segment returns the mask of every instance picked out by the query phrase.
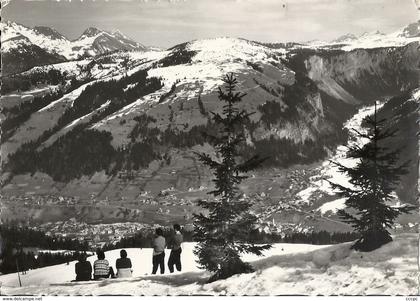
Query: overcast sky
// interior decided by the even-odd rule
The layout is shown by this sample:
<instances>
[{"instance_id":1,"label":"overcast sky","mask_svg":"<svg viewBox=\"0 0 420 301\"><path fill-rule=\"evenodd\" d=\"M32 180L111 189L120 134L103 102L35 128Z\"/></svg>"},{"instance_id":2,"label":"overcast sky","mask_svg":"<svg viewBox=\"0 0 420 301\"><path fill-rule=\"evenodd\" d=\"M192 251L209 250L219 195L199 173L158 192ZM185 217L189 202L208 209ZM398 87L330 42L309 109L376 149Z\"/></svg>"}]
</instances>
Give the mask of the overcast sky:
<instances>
[{"instance_id":1,"label":"overcast sky","mask_svg":"<svg viewBox=\"0 0 420 301\"><path fill-rule=\"evenodd\" d=\"M53 27L70 39L76 39L87 27L92 26L107 30L119 29L125 34L144 44L165 47L195 39L223 36L241 37L266 42L306 41L315 39L329 40L347 33L359 34L366 32L379 30L385 33L393 32L419 19L419 11L416 5L417 0L170 0L53 0L12 0L2 10L2 20L11 20L28 26L45 25Z\"/></svg>"}]
</instances>

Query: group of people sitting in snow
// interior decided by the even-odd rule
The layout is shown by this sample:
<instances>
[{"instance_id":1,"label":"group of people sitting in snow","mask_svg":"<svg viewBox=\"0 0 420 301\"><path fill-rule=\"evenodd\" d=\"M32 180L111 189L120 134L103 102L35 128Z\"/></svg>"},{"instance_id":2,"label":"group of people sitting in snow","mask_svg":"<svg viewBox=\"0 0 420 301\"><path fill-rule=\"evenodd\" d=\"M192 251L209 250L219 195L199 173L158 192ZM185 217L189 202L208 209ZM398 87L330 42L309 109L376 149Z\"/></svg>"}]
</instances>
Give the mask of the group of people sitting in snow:
<instances>
[{"instance_id":1,"label":"group of people sitting in snow","mask_svg":"<svg viewBox=\"0 0 420 301\"><path fill-rule=\"evenodd\" d=\"M76 281L87 281L92 280L92 270L93 272L93 280L98 280L108 278L124 278L131 277L133 272L133 267L130 258L128 258L126 250L120 250L120 257L116 261L116 274L105 257L105 253L101 250L97 250L97 260L94 261L93 268L91 264L87 259L87 254L82 254L75 266L76 277ZM166 240L163 235L163 230L159 227L155 232L156 235L153 241L153 251L152 264L153 262L152 274L156 274L159 268L162 275L165 271L165 254ZM181 271L181 251L182 253L181 245L183 241L183 237L180 225L176 224L173 227L175 231L171 248L170 256L168 262L168 268L172 274L174 271L174 267L179 271Z\"/></svg>"}]
</instances>

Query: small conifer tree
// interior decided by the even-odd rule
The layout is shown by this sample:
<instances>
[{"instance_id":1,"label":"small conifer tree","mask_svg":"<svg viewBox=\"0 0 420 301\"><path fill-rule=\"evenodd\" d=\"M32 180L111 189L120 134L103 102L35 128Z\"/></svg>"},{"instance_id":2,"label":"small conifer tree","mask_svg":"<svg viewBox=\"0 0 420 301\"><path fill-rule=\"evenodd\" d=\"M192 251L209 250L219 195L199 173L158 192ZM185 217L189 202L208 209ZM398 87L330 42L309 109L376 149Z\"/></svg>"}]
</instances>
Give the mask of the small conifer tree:
<instances>
[{"instance_id":1,"label":"small conifer tree","mask_svg":"<svg viewBox=\"0 0 420 301\"><path fill-rule=\"evenodd\" d=\"M353 246L354 249L362 251L372 251L393 240L388 230L393 226L395 220L400 214L408 212L415 208L408 206L393 207L389 204L393 198L393 193L402 175L406 174L409 161L398 165L399 149L390 150L388 139L396 135L396 130L392 131L386 127L386 119L377 120L376 102L374 116L368 116L365 120L368 132L364 133L354 130L357 136L368 141L364 146L350 145L346 157L359 160L355 167L347 167L337 162L332 162L337 165L340 171L348 176L351 187L330 182L333 188L338 190L338 195L346 199L346 210L338 210L338 215L353 227L360 237Z\"/></svg>"},{"instance_id":2,"label":"small conifer tree","mask_svg":"<svg viewBox=\"0 0 420 301\"><path fill-rule=\"evenodd\" d=\"M211 200L200 200L199 204L208 214L201 213L194 215L194 237L198 244L194 251L198 258L198 262L201 267L213 273L210 282L220 279L225 279L235 274L252 272L253 270L250 264L242 261L240 257L241 253L250 253L262 255L262 251L269 249L271 245L256 245L249 242L251 231L255 229L257 217L250 212L251 202L242 197L238 185L246 178L245 173L257 167L265 160L256 155L247 160L240 161L240 144L245 141L244 124L251 114L239 109L234 105L242 101L245 94L235 91L237 82L233 74L229 74L223 79L225 86L225 92L220 87L218 98L225 103L222 114L212 112L213 122L220 127L220 134L216 136L205 134L215 148L216 158L212 158L209 154L203 153L198 154L200 161L213 170L215 189L208 193L215 197Z\"/></svg>"}]
</instances>

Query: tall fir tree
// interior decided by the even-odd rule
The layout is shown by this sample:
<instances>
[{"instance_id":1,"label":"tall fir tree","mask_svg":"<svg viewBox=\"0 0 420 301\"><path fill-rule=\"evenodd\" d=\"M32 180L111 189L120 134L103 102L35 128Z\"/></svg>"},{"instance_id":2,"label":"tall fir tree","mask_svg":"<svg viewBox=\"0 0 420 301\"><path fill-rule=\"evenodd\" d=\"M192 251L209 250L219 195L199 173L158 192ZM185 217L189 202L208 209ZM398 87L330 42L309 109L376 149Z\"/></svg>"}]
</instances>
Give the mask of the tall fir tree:
<instances>
[{"instance_id":1,"label":"tall fir tree","mask_svg":"<svg viewBox=\"0 0 420 301\"><path fill-rule=\"evenodd\" d=\"M393 199L393 192L398 184L401 176L407 173L408 161L398 165L400 149L389 149L389 138L395 136L397 130L390 130L385 119L377 120L377 108L375 102L375 111L373 116L368 116L365 120L367 131L363 133L353 129L357 136L368 141L364 146L350 145L346 156L359 161L354 167L347 167L337 162L332 162L339 167L340 171L348 176L351 186L345 186L331 182L332 188L339 190L338 195L346 199L346 210L338 210L338 215L345 221L351 225L360 237L351 248L361 251L372 251L393 240L388 230L393 226L395 220L400 214L409 212L415 208L411 206L394 207L389 204Z\"/></svg>"},{"instance_id":2,"label":"tall fir tree","mask_svg":"<svg viewBox=\"0 0 420 301\"><path fill-rule=\"evenodd\" d=\"M245 173L258 167L265 160L256 155L247 160L240 160L240 144L245 142L244 125L251 114L243 110L239 110L235 105L241 101L245 94L236 91L237 80L233 74L227 74L223 80L225 92L219 86L218 97L224 103L222 114L212 112L212 118L216 126L220 127L220 134L216 136L204 133L214 147L216 158L214 159L207 153L197 153L201 162L213 170L215 189L208 193L215 197L211 200L201 200L197 203L209 214L194 214L194 238L198 242L194 252L198 257L198 262L201 267L213 273L208 282L227 278L235 274L253 272L251 264L242 261L240 255L244 253L251 253L262 256L262 251L269 249L272 245L256 245L249 242L251 231L256 227L257 217L249 211L253 204L247 199L243 198L238 186L247 177Z\"/></svg>"}]
</instances>

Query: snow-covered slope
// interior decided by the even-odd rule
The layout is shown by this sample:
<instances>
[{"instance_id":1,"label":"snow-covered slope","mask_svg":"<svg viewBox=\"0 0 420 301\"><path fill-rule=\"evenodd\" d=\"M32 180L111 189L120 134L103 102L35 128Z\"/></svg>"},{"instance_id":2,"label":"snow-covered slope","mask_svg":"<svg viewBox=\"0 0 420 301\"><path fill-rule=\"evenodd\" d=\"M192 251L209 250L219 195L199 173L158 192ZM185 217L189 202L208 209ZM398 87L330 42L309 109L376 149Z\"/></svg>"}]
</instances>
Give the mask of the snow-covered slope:
<instances>
[{"instance_id":1,"label":"snow-covered slope","mask_svg":"<svg viewBox=\"0 0 420 301\"><path fill-rule=\"evenodd\" d=\"M191 100L197 97L198 93L203 97L211 97L213 101L217 87L221 85L223 76L231 71L241 77L239 88L245 93L261 93L261 86L251 78L259 79L262 74L249 67L254 64L266 72L263 80L271 82L267 85L286 84L292 84L294 80L294 72L279 62L280 52L243 39L229 38L217 38L194 41L179 45L168 51L156 52L148 52L146 55L157 62L148 72L148 76L161 78L165 86L157 93L147 96L123 108L114 114L96 124L94 128L110 131L118 130L116 123L122 119L129 120L136 116L145 106L157 108ZM207 122L199 113L198 116L188 116L190 126ZM164 94L169 92L174 85L176 85L176 92L166 98L165 102L160 102L160 97ZM253 104L254 108L264 102L264 97ZM187 119L180 116L178 124ZM162 126L167 127L166 118ZM160 114L166 114L164 109ZM127 139L122 136L117 139ZM209 103L211 109L213 104Z\"/></svg>"},{"instance_id":2,"label":"snow-covered slope","mask_svg":"<svg viewBox=\"0 0 420 301\"><path fill-rule=\"evenodd\" d=\"M25 275L21 275L23 285L27 286L40 284L45 285L69 282L75 278L74 267L76 261L72 261L69 265L64 264L37 269L30 271ZM140 277L151 274L152 268L152 249L146 248L127 248L128 257L132 260L133 268L133 277ZM310 251L326 247L324 246L308 245L300 244L276 244L272 249L266 252L265 256L284 255ZM192 252L196 243L184 242L182 246L183 250L181 255L183 266L183 272L203 272L198 267L195 261L196 257ZM15 287L19 285L17 281L17 273L0 276L0 280L3 286ZM120 257L120 249L106 252L106 258L116 272L115 264L116 259ZM255 261L261 257L250 255L245 255L244 260ZM167 269L167 262L169 258L170 250L166 250L165 265L167 275L169 272ZM92 264L97 259L96 255L87 258ZM175 273L180 274L177 270Z\"/></svg>"},{"instance_id":3,"label":"snow-covered slope","mask_svg":"<svg viewBox=\"0 0 420 301\"><path fill-rule=\"evenodd\" d=\"M244 260L251 261L257 272L239 275L209 284L204 284L209 274L198 269L194 263L193 243L184 243L182 258L184 271L169 275L150 275L151 265L151 249L128 249L128 255L133 261L134 279L112 279L95 282L70 282L74 277L74 262L31 271L22 276L23 287L19 288L16 273L0 276L3 294L58 295L102 295L106 294L151 295L290 295L298 294L305 295L382 295L413 295L418 294L417 252L418 248L417 234L402 234L394 237L394 241L370 253L362 253L350 250L351 242L332 246L322 246L291 244L276 244L271 251L266 252L266 257L262 259L252 256L244 256ZM118 256L118 249L105 254L113 266ZM93 262L94 257L88 259Z\"/></svg>"},{"instance_id":4,"label":"snow-covered slope","mask_svg":"<svg viewBox=\"0 0 420 301\"><path fill-rule=\"evenodd\" d=\"M280 51L270 49L247 40L234 38L220 37L222 38L206 39L194 41L174 47L172 52L183 51L191 54L191 61L186 64L172 64L156 68L150 71L150 76L162 77L169 87L176 81L180 79L180 84L195 81L201 83L203 88L202 94L207 94L222 83L221 79L227 72L250 74L249 64L253 63L258 64L263 64L278 63L278 59L275 55L282 55ZM294 72L282 65L279 69L284 72L284 76L285 80L293 81L293 76Z\"/></svg>"},{"instance_id":5,"label":"snow-covered slope","mask_svg":"<svg viewBox=\"0 0 420 301\"><path fill-rule=\"evenodd\" d=\"M22 123L15 132L12 138L2 144L0 148L3 156L7 157L10 154L15 152L20 146L26 142L35 140L45 132L49 130L55 126L59 119L72 105L75 99L83 92L85 88L99 81L119 80L122 76L120 63L121 59L121 55L117 54L111 54L112 62L100 69L96 64L91 71L91 81L74 90L46 106L32 113L29 119ZM28 74L41 71L46 72L53 69L68 73L70 75L79 76L78 66L86 66L91 60L82 60L80 61L72 61L41 67L36 67L22 74ZM133 65L126 75L130 75L139 70L147 67L147 61L155 58L159 58L162 56L160 52L144 52L131 52L127 54L130 58ZM19 94L10 94L1 98L1 103L7 103L8 99L12 99L17 105L19 102ZM83 121L83 117L72 122L67 129L62 129L64 134L73 127ZM51 143L57 138L61 136L59 132L48 142ZM26 94L31 94L29 90Z\"/></svg>"}]
</instances>

